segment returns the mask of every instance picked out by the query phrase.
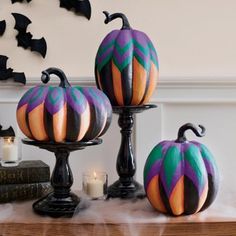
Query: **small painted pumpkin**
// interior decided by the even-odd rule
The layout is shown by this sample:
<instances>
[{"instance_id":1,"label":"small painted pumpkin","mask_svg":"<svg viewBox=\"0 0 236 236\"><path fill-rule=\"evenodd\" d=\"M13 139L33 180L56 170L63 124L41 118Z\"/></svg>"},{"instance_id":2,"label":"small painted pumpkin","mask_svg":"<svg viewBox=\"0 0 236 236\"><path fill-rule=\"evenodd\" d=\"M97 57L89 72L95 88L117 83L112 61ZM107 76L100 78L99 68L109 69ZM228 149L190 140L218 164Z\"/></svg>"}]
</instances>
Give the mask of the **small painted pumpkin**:
<instances>
[{"instance_id":1,"label":"small painted pumpkin","mask_svg":"<svg viewBox=\"0 0 236 236\"><path fill-rule=\"evenodd\" d=\"M148 102L155 89L158 76L159 66L156 51L149 37L144 33L137 30L131 29L127 17L121 13L116 13L111 15L107 12L103 12L106 16L105 24L117 18L121 18L123 22L122 30L114 30L105 37L100 46L97 53L95 63L95 75L98 88L102 90L107 95L110 100L112 105L116 106L131 105L140 105Z\"/></svg>"},{"instance_id":2,"label":"small painted pumpkin","mask_svg":"<svg viewBox=\"0 0 236 236\"><path fill-rule=\"evenodd\" d=\"M202 137L205 132L205 128L200 125L198 126L202 129L201 133L193 124L189 123L182 126L179 130L177 140L173 141L164 141L155 146L149 155L144 168L144 185L147 196L152 206L159 211L173 215L192 214L206 209L215 199L218 189L219 182L217 166L212 155L205 145L202 144L195 141L187 141L185 134L186 130L191 129L197 136Z\"/></svg>"},{"instance_id":3,"label":"small painted pumpkin","mask_svg":"<svg viewBox=\"0 0 236 236\"><path fill-rule=\"evenodd\" d=\"M104 134L108 128L111 122L112 110L109 100L103 92L95 88L89 87L71 87L63 71L56 68L50 68L42 72L41 81L46 84L50 79L50 75L53 74L57 75L61 81L59 87L45 86L37 86L28 90L19 101L17 109L17 121L21 130L28 138L40 141L50 141L61 142L70 141L70 142L83 140L86 141L91 140Z\"/></svg>"}]
</instances>

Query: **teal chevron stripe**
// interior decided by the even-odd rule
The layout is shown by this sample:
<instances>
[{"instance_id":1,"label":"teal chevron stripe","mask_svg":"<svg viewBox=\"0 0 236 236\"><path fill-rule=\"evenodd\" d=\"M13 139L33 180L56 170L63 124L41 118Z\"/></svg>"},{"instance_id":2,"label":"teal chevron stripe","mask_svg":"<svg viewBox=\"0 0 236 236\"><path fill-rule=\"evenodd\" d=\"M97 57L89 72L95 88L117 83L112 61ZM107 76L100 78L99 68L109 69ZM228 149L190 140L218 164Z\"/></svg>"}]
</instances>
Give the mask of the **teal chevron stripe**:
<instances>
[{"instance_id":1,"label":"teal chevron stripe","mask_svg":"<svg viewBox=\"0 0 236 236\"><path fill-rule=\"evenodd\" d=\"M163 148L162 144L158 144L151 152L148 157L147 161L145 165L144 172L144 179L146 179L146 177L148 174L151 168L155 162L161 159L163 159L163 154L162 156Z\"/></svg>"},{"instance_id":2,"label":"teal chevron stripe","mask_svg":"<svg viewBox=\"0 0 236 236\"><path fill-rule=\"evenodd\" d=\"M106 64L111 60L112 56L112 51L104 60L103 59L101 63L96 62L97 68L100 73L101 71Z\"/></svg>"},{"instance_id":3,"label":"teal chevron stripe","mask_svg":"<svg viewBox=\"0 0 236 236\"><path fill-rule=\"evenodd\" d=\"M203 186L205 178L204 173L205 173L206 175L206 171L204 172L205 168L206 169L202 157L201 159L201 154L199 149L198 147L194 145L190 145L190 146L185 153L185 161L189 161L188 162L194 171L197 177L198 181L201 187L202 186Z\"/></svg>"},{"instance_id":4,"label":"teal chevron stripe","mask_svg":"<svg viewBox=\"0 0 236 236\"><path fill-rule=\"evenodd\" d=\"M132 62L134 56L140 64L148 71L150 68L150 60L145 60L140 56L138 52L135 52L135 50L131 50L135 47L138 48L143 55L144 58L150 56L151 61L155 64L157 68L159 68L157 58L155 58L156 52L154 47L152 43L147 43L146 46L141 45L138 41L134 39L130 39L130 41L123 47L120 46L116 41L117 40L111 40L107 45L100 48L99 48L96 59L96 62L98 70L101 71L104 66L112 59L119 70L121 71L125 68ZM114 54L114 49L121 57L130 50L130 54L124 58L122 62L118 60ZM113 45L113 49L106 55L102 61L102 62L98 63L98 59L105 54L108 50L110 50Z\"/></svg>"},{"instance_id":5,"label":"teal chevron stripe","mask_svg":"<svg viewBox=\"0 0 236 236\"><path fill-rule=\"evenodd\" d=\"M172 180L178 166L181 162L182 158L182 156L181 152L179 148L175 146L171 146L167 151L163 162L164 171L166 180L167 187L170 188Z\"/></svg>"},{"instance_id":6,"label":"teal chevron stripe","mask_svg":"<svg viewBox=\"0 0 236 236\"><path fill-rule=\"evenodd\" d=\"M102 47L100 47L97 53L97 57L101 57L107 50L114 46L115 39L114 41L114 39L109 42L109 43Z\"/></svg>"}]
</instances>

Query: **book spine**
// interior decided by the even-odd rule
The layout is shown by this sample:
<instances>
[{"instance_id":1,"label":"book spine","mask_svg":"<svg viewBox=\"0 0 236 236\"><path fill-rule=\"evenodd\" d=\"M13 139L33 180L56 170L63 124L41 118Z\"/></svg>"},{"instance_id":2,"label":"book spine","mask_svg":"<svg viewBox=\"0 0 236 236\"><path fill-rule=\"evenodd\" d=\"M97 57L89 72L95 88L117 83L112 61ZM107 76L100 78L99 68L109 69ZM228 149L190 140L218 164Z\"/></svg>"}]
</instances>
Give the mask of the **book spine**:
<instances>
[{"instance_id":1,"label":"book spine","mask_svg":"<svg viewBox=\"0 0 236 236\"><path fill-rule=\"evenodd\" d=\"M27 200L32 199L39 198L46 195L52 191L52 187L50 183L51 182L45 182L43 183L21 184L20 184L0 185L0 203L4 203L19 200Z\"/></svg>"},{"instance_id":2,"label":"book spine","mask_svg":"<svg viewBox=\"0 0 236 236\"><path fill-rule=\"evenodd\" d=\"M19 169L15 168L1 169L0 172L0 185L11 184L22 184L31 183L44 182L48 182L50 179L50 172L49 167L44 167L38 168L32 167L34 168L25 168Z\"/></svg>"}]
</instances>

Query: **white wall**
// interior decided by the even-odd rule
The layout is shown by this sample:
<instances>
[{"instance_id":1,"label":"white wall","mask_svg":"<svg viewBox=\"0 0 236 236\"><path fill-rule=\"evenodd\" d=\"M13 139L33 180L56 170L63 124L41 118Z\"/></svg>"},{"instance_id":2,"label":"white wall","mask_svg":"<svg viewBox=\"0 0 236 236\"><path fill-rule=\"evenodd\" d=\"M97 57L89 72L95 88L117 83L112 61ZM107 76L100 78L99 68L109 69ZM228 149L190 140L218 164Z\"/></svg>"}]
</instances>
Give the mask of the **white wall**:
<instances>
[{"instance_id":1,"label":"white wall","mask_svg":"<svg viewBox=\"0 0 236 236\"><path fill-rule=\"evenodd\" d=\"M104 25L101 11L106 9L111 12L123 11L129 16L131 24L135 28L145 31L152 39L158 50L160 62L160 83L151 101L159 105L157 109L137 115L135 127L135 143L137 158L137 179L142 183L142 172L144 163L151 148L162 139L174 139L179 126L186 122L203 123L207 129L207 136L201 139L214 153L222 174L221 195L228 196L236 189L236 185L233 174L236 166L235 156L236 124L236 68L235 64L236 48L236 32L234 24L236 20L235 8L236 2L232 0L197 0L167 0L163 1L157 0L131 0L127 1L123 0L91 0L93 11L92 20L88 21L82 17L77 17L72 13L58 7L58 0L33 0L29 5L21 4L11 5L9 0L1 0L0 7L0 16L9 22L6 34L0 40L0 53L10 56L9 65L20 71L25 71L31 86L38 83L41 70L49 66L57 66L63 68L67 74L73 77L73 84L94 84L93 74L94 58L100 41L113 27L120 27L120 22ZM79 188L81 184L81 172L90 169L106 170L112 183L117 177L115 169L116 158L120 142L120 136L117 124L117 117L114 117L112 127L104 137L104 141L102 145L73 153L70 160L75 179L74 188ZM9 12L19 12L27 15L32 19L33 23L29 29L38 37L45 36L48 43L48 57L44 60L28 51L16 47L14 36L16 32L13 29L14 21ZM15 116L15 107L21 95L27 88L13 86L3 83L0 87L0 122L7 126L11 124L16 127ZM40 158L49 164L53 168L54 159L53 155L33 147L23 146L23 159L36 159ZM195 138L192 134L188 133L190 138Z\"/></svg>"},{"instance_id":2,"label":"white wall","mask_svg":"<svg viewBox=\"0 0 236 236\"><path fill-rule=\"evenodd\" d=\"M82 77L93 76L94 59L99 44L104 37L111 29L120 28L121 24L120 19L107 25L103 23L104 19L103 10L109 10L111 13L120 11L126 13L129 18L132 27L144 31L149 35L158 51L160 62L160 70L161 76L232 76L236 75L235 59L236 55L236 46L235 48L236 34L235 26L236 18L235 10L236 8L236 1L232 0L144 0L90 0L93 12L90 21L83 17L76 17L73 13L59 7L59 0L32 0L30 4L23 4L17 3L12 5L10 0L1 0L0 7L0 19L6 19L8 24L6 34L0 38L0 53L5 54L9 56L9 65L20 71L25 71L28 77L35 77L39 76L42 70L49 66L57 66L63 68L67 74L73 77ZM33 23L29 26L29 30L37 37L45 36L48 44L48 52L45 60L29 51L16 47L16 42L14 38L16 32L13 28L14 24L14 20L10 13L12 12L18 12L29 16Z\"/></svg>"}]
</instances>

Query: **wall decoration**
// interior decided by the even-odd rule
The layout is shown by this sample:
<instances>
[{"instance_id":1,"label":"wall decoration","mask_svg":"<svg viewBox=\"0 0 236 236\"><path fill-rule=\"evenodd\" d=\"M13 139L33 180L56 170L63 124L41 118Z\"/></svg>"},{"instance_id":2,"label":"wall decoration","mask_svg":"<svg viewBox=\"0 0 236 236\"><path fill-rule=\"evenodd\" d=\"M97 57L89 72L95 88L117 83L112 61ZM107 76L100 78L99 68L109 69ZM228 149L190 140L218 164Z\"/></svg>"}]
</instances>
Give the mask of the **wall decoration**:
<instances>
[{"instance_id":1,"label":"wall decoration","mask_svg":"<svg viewBox=\"0 0 236 236\"><path fill-rule=\"evenodd\" d=\"M17 43L18 41L18 46L25 48L23 49L28 49L28 48L32 51L38 52L44 58L45 58L47 50L47 45L44 37L43 37L40 39L33 39L32 40L33 36L30 32L27 32L27 29L28 25L32 23L30 19L23 15L18 13L12 13L12 14L15 19L15 28L18 32L17 36L16 34Z\"/></svg>"},{"instance_id":2,"label":"wall decoration","mask_svg":"<svg viewBox=\"0 0 236 236\"><path fill-rule=\"evenodd\" d=\"M13 69L11 68L7 68L7 63L8 57L3 55L0 55L0 81L3 80L11 79L12 78L15 82L19 82L20 83L25 84L26 82L25 74L22 72L13 72Z\"/></svg>"},{"instance_id":3,"label":"wall decoration","mask_svg":"<svg viewBox=\"0 0 236 236\"><path fill-rule=\"evenodd\" d=\"M7 21L4 20L0 21L0 35L1 37L4 33L6 28L6 22Z\"/></svg>"},{"instance_id":4,"label":"wall decoration","mask_svg":"<svg viewBox=\"0 0 236 236\"><path fill-rule=\"evenodd\" d=\"M13 4L17 2L21 2L20 3L24 2L24 1L28 3L32 1L33 0L11 0L11 1Z\"/></svg>"},{"instance_id":5,"label":"wall decoration","mask_svg":"<svg viewBox=\"0 0 236 236\"><path fill-rule=\"evenodd\" d=\"M121 29L111 31L103 40L97 52L95 64L95 75L98 88L105 92L105 93L109 98L113 106L133 105L138 105L145 104L149 101L151 96L155 89L158 76L159 66L156 51L150 39L145 33L131 28L127 18L123 13L116 13L111 15L107 12L104 13L106 17L105 22L107 24L117 18L121 18L123 24Z\"/></svg>"},{"instance_id":6,"label":"wall decoration","mask_svg":"<svg viewBox=\"0 0 236 236\"><path fill-rule=\"evenodd\" d=\"M89 20L91 17L91 6L89 0L60 0L60 7L64 8L70 11L72 10L76 13L82 14L83 15Z\"/></svg>"},{"instance_id":7,"label":"wall decoration","mask_svg":"<svg viewBox=\"0 0 236 236\"><path fill-rule=\"evenodd\" d=\"M146 162L144 170L144 184L147 196L152 206L159 211L173 215L192 214L203 210L210 206L217 194L219 183L219 176L217 167L214 159L211 153L205 145L195 141L188 141L185 135L186 130L191 130L199 137L205 136L205 128L199 124L200 129L191 123L188 123L179 128L178 137L175 141L163 141L153 148Z\"/></svg>"},{"instance_id":8,"label":"wall decoration","mask_svg":"<svg viewBox=\"0 0 236 236\"><path fill-rule=\"evenodd\" d=\"M101 136L108 128L111 122L112 110L111 105L106 95L96 88L71 87L66 76L62 70L55 68L50 68L42 72L41 81L46 84L50 79L50 75L54 74L59 77L61 82L59 87L38 86L32 88L26 92L18 103L17 112L17 119L19 127L28 138L40 141L45 141L49 140L57 142L62 142L69 141L71 142L83 140L87 141Z\"/></svg>"}]
</instances>

